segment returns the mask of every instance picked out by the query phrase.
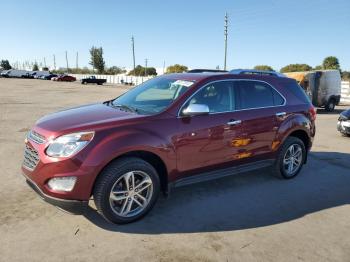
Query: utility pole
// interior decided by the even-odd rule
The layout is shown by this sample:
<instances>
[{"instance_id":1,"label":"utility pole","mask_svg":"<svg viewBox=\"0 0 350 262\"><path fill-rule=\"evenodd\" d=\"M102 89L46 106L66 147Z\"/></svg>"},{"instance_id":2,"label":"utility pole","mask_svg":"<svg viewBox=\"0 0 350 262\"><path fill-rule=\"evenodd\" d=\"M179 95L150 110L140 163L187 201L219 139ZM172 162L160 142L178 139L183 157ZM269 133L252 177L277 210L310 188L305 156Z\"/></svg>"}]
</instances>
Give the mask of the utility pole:
<instances>
[{"instance_id":1,"label":"utility pole","mask_svg":"<svg viewBox=\"0 0 350 262\"><path fill-rule=\"evenodd\" d=\"M44 56L44 67L46 67L46 58Z\"/></svg>"},{"instance_id":2,"label":"utility pole","mask_svg":"<svg viewBox=\"0 0 350 262\"><path fill-rule=\"evenodd\" d=\"M76 52L76 69L78 69L78 52Z\"/></svg>"},{"instance_id":3,"label":"utility pole","mask_svg":"<svg viewBox=\"0 0 350 262\"><path fill-rule=\"evenodd\" d=\"M145 62L145 76L147 76L147 68L148 60L146 57Z\"/></svg>"},{"instance_id":4,"label":"utility pole","mask_svg":"<svg viewBox=\"0 0 350 262\"><path fill-rule=\"evenodd\" d=\"M55 55L53 55L53 58L54 70L56 70L56 64Z\"/></svg>"},{"instance_id":5,"label":"utility pole","mask_svg":"<svg viewBox=\"0 0 350 262\"><path fill-rule=\"evenodd\" d=\"M224 64L224 70L226 70L227 62L227 44L228 28L228 16L227 12L226 12L224 20L224 37L225 47Z\"/></svg>"},{"instance_id":6,"label":"utility pole","mask_svg":"<svg viewBox=\"0 0 350 262\"><path fill-rule=\"evenodd\" d=\"M165 74L165 61L164 59L163 66L163 74Z\"/></svg>"},{"instance_id":7,"label":"utility pole","mask_svg":"<svg viewBox=\"0 0 350 262\"><path fill-rule=\"evenodd\" d=\"M68 61L67 51L65 51L66 63L67 73L69 73L69 69L67 68L69 68Z\"/></svg>"},{"instance_id":8,"label":"utility pole","mask_svg":"<svg viewBox=\"0 0 350 262\"><path fill-rule=\"evenodd\" d=\"M135 54L134 41L134 37L133 35L131 39L132 43L132 47L133 59L133 69L135 73Z\"/></svg>"}]
</instances>

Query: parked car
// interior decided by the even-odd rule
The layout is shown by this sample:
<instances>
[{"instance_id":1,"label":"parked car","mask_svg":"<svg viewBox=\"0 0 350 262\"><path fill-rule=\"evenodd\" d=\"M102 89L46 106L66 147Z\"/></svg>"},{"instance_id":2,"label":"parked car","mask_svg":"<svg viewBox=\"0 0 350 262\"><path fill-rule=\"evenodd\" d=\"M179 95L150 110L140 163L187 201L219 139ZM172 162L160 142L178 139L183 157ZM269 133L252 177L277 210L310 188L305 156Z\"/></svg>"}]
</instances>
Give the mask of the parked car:
<instances>
[{"instance_id":1,"label":"parked car","mask_svg":"<svg viewBox=\"0 0 350 262\"><path fill-rule=\"evenodd\" d=\"M66 75L62 75L55 77L51 78L51 80L56 81L61 81L72 82L76 81L76 78L72 76Z\"/></svg>"},{"instance_id":2,"label":"parked car","mask_svg":"<svg viewBox=\"0 0 350 262\"><path fill-rule=\"evenodd\" d=\"M84 84L90 84L90 83L94 84L101 85L105 83L106 83L107 80L105 79L98 79L94 76L90 76L90 77L82 79L81 78L81 83Z\"/></svg>"},{"instance_id":3,"label":"parked car","mask_svg":"<svg viewBox=\"0 0 350 262\"><path fill-rule=\"evenodd\" d=\"M2 72L1 70L0 76L6 78L10 77L9 76L9 74L11 70L3 70Z\"/></svg>"},{"instance_id":4,"label":"parked car","mask_svg":"<svg viewBox=\"0 0 350 262\"><path fill-rule=\"evenodd\" d=\"M24 70L22 70L12 69L8 71L7 76L13 78L22 78L27 76L28 71Z\"/></svg>"},{"instance_id":5,"label":"parked car","mask_svg":"<svg viewBox=\"0 0 350 262\"><path fill-rule=\"evenodd\" d=\"M337 128L340 133L345 136L350 136L350 109L347 110L342 112L339 117L338 119Z\"/></svg>"},{"instance_id":6,"label":"parked car","mask_svg":"<svg viewBox=\"0 0 350 262\"><path fill-rule=\"evenodd\" d=\"M73 213L82 213L92 195L98 212L106 219L115 223L128 223L139 219L148 213L154 205L160 192L168 194L172 188L263 168L270 167L273 173L285 179L290 179L297 176L305 163L314 138L316 112L305 93L294 79L273 75L240 74L234 71L227 73L200 74L195 73L169 74L154 78L118 97L109 101L69 109L45 116L39 120L27 135L22 170L29 185L47 202Z\"/></svg>"},{"instance_id":7,"label":"parked car","mask_svg":"<svg viewBox=\"0 0 350 262\"><path fill-rule=\"evenodd\" d=\"M307 93L311 100L314 106L319 107L324 107L326 111L330 112L334 110L335 106L339 104L341 96L341 76L339 70L318 70L320 71L302 72L285 73L288 77L295 78Z\"/></svg>"},{"instance_id":8,"label":"parked car","mask_svg":"<svg viewBox=\"0 0 350 262\"><path fill-rule=\"evenodd\" d=\"M57 77L59 75L55 74L47 74L49 75L45 75L41 78L44 80L50 80L54 77Z\"/></svg>"}]
</instances>

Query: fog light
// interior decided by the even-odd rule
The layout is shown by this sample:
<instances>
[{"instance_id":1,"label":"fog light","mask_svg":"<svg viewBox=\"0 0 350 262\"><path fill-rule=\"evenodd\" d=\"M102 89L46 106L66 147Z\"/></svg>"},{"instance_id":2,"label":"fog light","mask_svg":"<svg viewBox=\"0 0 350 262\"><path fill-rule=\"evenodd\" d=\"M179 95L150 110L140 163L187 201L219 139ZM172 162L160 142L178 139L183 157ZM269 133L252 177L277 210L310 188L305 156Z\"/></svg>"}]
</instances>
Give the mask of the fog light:
<instances>
[{"instance_id":1,"label":"fog light","mask_svg":"<svg viewBox=\"0 0 350 262\"><path fill-rule=\"evenodd\" d=\"M50 179L48 183L49 188L55 191L59 191L70 192L74 188L77 178L75 177L57 177Z\"/></svg>"}]
</instances>

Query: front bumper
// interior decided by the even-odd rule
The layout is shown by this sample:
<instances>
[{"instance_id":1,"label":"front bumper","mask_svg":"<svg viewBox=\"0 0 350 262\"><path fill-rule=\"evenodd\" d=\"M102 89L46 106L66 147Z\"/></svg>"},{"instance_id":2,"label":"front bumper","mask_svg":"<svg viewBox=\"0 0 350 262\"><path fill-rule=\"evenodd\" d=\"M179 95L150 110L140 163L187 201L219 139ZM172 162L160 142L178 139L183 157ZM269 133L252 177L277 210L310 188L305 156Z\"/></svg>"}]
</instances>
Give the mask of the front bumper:
<instances>
[{"instance_id":1,"label":"front bumper","mask_svg":"<svg viewBox=\"0 0 350 262\"><path fill-rule=\"evenodd\" d=\"M88 201L78 200L71 200L63 199L52 197L44 193L43 192L36 184L27 177L25 176L26 177L26 181L29 186L44 200L49 203L57 207L62 210L72 214L83 214L86 210L88 205Z\"/></svg>"},{"instance_id":2,"label":"front bumper","mask_svg":"<svg viewBox=\"0 0 350 262\"><path fill-rule=\"evenodd\" d=\"M337 126L337 130L342 133L347 134L349 134L350 136L350 121L338 121Z\"/></svg>"}]
</instances>

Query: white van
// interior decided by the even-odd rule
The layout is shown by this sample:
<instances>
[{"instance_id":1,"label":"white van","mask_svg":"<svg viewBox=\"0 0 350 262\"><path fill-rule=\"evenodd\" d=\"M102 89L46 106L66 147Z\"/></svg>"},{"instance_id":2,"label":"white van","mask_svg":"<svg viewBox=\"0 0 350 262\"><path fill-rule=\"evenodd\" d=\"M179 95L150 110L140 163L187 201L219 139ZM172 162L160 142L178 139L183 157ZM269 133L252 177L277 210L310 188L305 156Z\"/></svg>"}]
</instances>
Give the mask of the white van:
<instances>
[{"instance_id":1,"label":"white van","mask_svg":"<svg viewBox=\"0 0 350 262\"><path fill-rule=\"evenodd\" d=\"M320 107L324 107L329 112L334 110L335 106L339 104L341 95L341 76L339 70L317 70L319 71L301 72L285 73L286 76L296 79L306 92L309 96L314 106Z\"/></svg>"}]
</instances>

